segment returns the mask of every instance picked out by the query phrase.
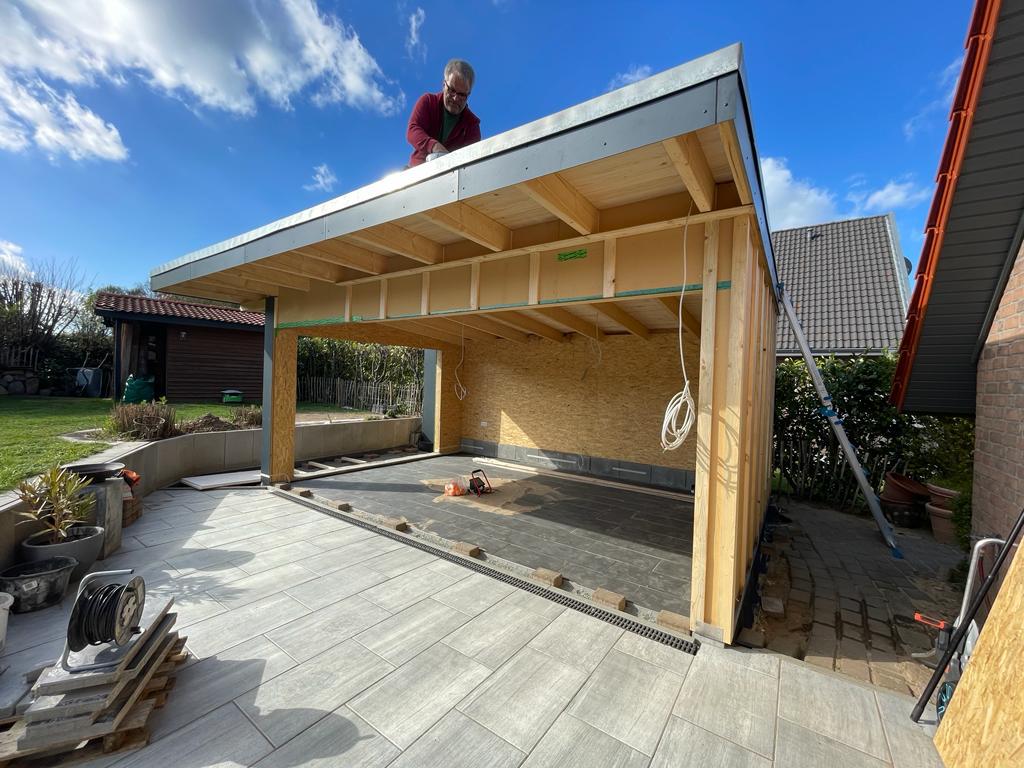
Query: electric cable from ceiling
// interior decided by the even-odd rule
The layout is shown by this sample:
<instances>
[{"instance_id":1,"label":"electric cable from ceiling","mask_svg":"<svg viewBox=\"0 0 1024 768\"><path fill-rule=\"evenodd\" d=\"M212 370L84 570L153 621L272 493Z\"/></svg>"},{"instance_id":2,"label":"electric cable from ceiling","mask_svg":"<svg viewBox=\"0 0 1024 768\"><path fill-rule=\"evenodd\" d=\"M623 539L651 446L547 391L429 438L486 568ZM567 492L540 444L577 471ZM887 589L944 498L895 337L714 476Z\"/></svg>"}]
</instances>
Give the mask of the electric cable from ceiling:
<instances>
[{"instance_id":1,"label":"electric cable from ceiling","mask_svg":"<svg viewBox=\"0 0 1024 768\"><path fill-rule=\"evenodd\" d=\"M684 443L695 421L695 409L685 365L683 338L683 299L686 291L688 226L693 204L691 199L683 234L683 252L682 285L679 298L678 313L678 347L683 380L683 389L671 398L665 410L661 434L661 446L664 451L676 450Z\"/></svg>"},{"instance_id":2,"label":"electric cable from ceiling","mask_svg":"<svg viewBox=\"0 0 1024 768\"><path fill-rule=\"evenodd\" d=\"M460 326L461 338L461 354L460 361L455 370L455 380L454 389L456 396L460 401L464 400L468 393L467 389L462 383L459 377L459 369L463 366L465 349L465 343L464 326Z\"/></svg>"}]
</instances>

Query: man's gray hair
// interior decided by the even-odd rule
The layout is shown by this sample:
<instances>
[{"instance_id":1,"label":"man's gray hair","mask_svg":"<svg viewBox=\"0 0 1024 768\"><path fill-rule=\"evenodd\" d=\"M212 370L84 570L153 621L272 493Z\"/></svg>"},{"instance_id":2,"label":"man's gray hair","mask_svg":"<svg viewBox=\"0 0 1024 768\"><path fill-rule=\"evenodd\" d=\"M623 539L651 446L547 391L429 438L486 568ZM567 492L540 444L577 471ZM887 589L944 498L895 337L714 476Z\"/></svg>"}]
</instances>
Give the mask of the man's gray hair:
<instances>
[{"instance_id":1,"label":"man's gray hair","mask_svg":"<svg viewBox=\"0 0 1024 768\"><path fill-rule=\"evenodd\" d=\"M458 74L472 89L475 79L475 73L473 68L467 61L459 59L452 59L445 66L443 77L446 82L451 74Z\"/></svg>"}]
</instances>

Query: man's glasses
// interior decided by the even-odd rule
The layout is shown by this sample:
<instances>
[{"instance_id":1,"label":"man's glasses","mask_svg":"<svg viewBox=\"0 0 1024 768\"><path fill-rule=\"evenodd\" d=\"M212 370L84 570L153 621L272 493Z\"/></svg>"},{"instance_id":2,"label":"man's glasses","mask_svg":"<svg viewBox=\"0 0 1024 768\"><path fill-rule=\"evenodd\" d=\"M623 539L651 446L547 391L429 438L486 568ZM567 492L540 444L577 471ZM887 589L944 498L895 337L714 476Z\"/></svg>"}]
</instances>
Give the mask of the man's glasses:
<instances>
[{"instance_id":1,"label":"man's glasses","mask_svg":"<svg viewBox=\"0 0 1024 768\"><path fill-rule=\"evenodd\" d=\"M470 95L470 91L463 92L459 91L454 88L446 81L444 84L445 87L452 95L464 100L468 99Z\"/></svg>"}]
</instances>

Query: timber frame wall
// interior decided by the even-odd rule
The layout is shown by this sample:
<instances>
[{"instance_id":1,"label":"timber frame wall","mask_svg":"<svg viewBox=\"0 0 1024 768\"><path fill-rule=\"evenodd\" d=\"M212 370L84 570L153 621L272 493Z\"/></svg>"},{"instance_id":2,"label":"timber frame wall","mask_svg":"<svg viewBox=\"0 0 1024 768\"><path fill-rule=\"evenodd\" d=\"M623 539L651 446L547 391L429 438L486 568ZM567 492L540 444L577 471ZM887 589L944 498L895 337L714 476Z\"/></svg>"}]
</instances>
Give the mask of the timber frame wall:
<instances>
[{"instance_id":1,"label":"timber frame wall","mask_svg":"<svg viewBox=\"0 0 1024 768\"><path fill-rule=\"evenodd\" d=\"M698 419L687 445L664 463L696 473L690 625L701 636L728 643L734 638L740 600L754 560L768 497L777 311L774 265L744 87L738 45L478 144L154 270L153 288L266 308L264 481L279 482L292 479L297 341L300 334L437 350L434 444L440 452L458 451L463 437L480 436L482 411L500 413L508 391L469 406L455 396L457 374L469 361L475 381L501 374L488 365L488 349L517 347L554 366L586 346L614 348L615 364L650 366L654 349L660 376L678 376L677 327L696 356L689 367ZM614 390L622 407L608 407L607 431L627 431L634 400L621 386ZM622 444L602 446L597 436L587 447L594 456L624 453ZM531 397L530 388L521 384L516 396Z\"/></svg>"}]
</instances>

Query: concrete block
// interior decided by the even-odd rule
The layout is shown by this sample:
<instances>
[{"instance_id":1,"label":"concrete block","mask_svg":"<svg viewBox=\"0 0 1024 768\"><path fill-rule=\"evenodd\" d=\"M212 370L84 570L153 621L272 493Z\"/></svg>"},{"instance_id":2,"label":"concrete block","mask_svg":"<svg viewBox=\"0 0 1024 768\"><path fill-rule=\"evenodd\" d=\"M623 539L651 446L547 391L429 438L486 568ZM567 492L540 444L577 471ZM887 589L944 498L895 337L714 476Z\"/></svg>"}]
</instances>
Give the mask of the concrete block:
<instances>
[{"instance_id":1,"label":"concrete block","mask_svg":"<svg viewBox=\"0 0 1024 768\"><path fill-rule=\"evenodd\" d=\"M761 597L761 606L765 613L771 616L780 617L785 616L785 605L779 597L766 596Z\"/></svg>"},{"instance_id":2,"label":"concrete block","mask_svg":"<svg viewBox=\"0 0 1024 768\"><path fill-rule=\"evenodd\" d=\"M561 587L563 580L562 574L545 568L536 568L531 575L532 578L545 584L555 587Z\"/></svg>"},{"instance_id":3,"label":"concrete block","mask_svg":"<svg viewBox=\"0 0 1024 768\"><path fill-rule=\"evenodd\" d=\"M601 604L607 605L619 611L624 611L626 604L626 598L622 595L603 588L599 588L594 591L592 596L594 601Z\"/></svg>"},{"instance_id":4,"label":"concrete block","mask_svg":"<svg viewBox=\"0 0 1024 768\"><path fill-rule=\"evenodd\" d=\"M480 547L469 543L460 541L453 544L451 548L451 551L467 557L479 558L481 552Z\"/></svg>"},{"instance_id":5,"label":"concrete block","mask_svg":"<svg viewBox=\"0 0 1024 768\"><path fill-rule=\"evenodd\" d=\"M766 644L766 639L763 631L753 628L745 628L741 630L737 639L737 644L747 647L754 648L764 648Z\"/></svg>"},{"instance_id":6,"label":"concrete block","mask_svg":"<svg viewBox=\"0 0 1024 768\"><path fill-rule=\"evenodd\" d=\"M314 494L312 490L307 489L299 490L299 496L306 498L313 498Z\"/></svg>"},{"instance_id":7,"label":"concrete block","mask_svg":"<svg viewBox=\"0 0 1024 768\"><path fill-rule=\"evenodd\" d=\"M670 629L681 632L690 632L690 623L688 617L682 615L668 610L661 610L657 615L655 622Z\"/></svg>"},{"instance_id":8,"label":"concrete block","mask_svg":"<svg viewBox=\"0 0 1024 768\"><path fill-rule=\"evenodd\" d=\"M193 461L197 474L212 474L224 471L225 461L225 449L227 432L211 432L207 433L199 433L194 435Z\"/></svg>"},{"instance_id":9,"label":"concrete block","mask_svg":"<svg viewBox=\"0 0 1024 768\"><path fill-rule=\"evenodd\" d=\"M352 505L347 502L337 502L337 508L341 511L352 511Z\"/></svg>"},{"instance_id":10,"label":"concrete block","mask_svg":"<svg viewBox=\"0 0 1024 768\"><path fill-rule=\"evenodd\" d=\"M262 448L262 429L248 429L226 432L224 434L224 471L231 471L256 467L260 466L260 456Z\"/></svg>"},{"instance_id":11,"label":"concrete block","mask_svg":"<svg viewBox=\"0 0 1024 768\"><path fill-rule=\"evenodd\" d=\"M400 532L406 532L409 528L408 522L402 518L386 517L380 520L380 525L383 527Z\"/></svg>"}]
</instances>

